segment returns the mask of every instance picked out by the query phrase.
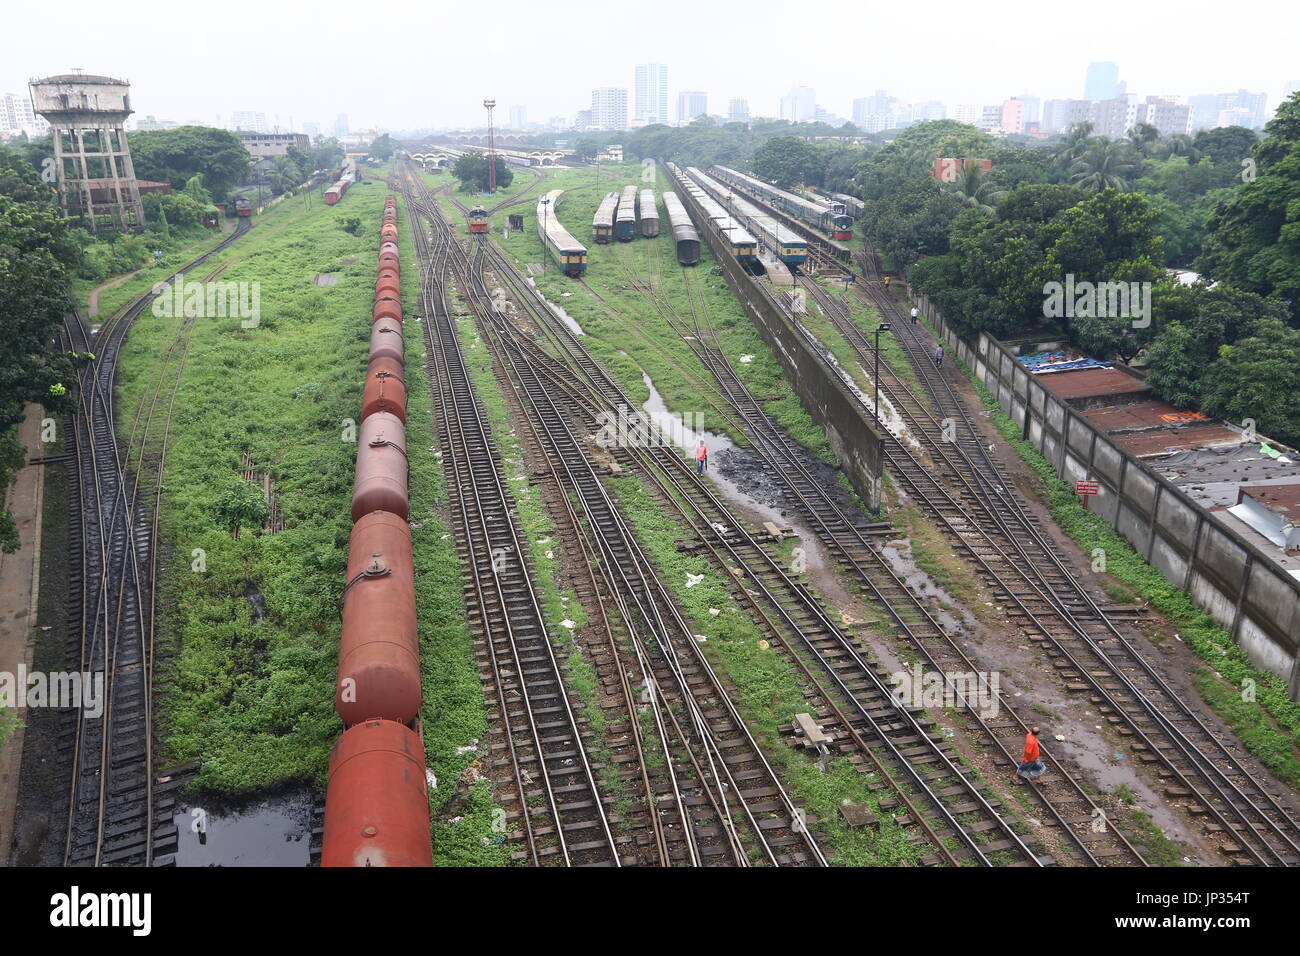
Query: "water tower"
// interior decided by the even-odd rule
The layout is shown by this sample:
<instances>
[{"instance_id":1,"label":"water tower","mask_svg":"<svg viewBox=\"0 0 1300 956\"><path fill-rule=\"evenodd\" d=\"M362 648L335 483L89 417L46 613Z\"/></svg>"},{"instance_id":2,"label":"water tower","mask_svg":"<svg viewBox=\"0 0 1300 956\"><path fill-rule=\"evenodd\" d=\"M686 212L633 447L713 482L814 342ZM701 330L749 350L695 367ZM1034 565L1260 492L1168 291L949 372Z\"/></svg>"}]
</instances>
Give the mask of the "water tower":
<instances>
[{"instance_id":1,"label":"water tower","mask_svg":"<svg viewBox=\"0 0 1300 956\"><path fill-rule=\"evenodd\" d=\"M131 110L128 81L76 72L31 80L29 84L34 110L51 123L54 148L54 167L60 201L65 216L80 220L92 233L108 227L125 231L144 227L145 221L140 196L123 125Z\"/></svg>"}]
</instances>

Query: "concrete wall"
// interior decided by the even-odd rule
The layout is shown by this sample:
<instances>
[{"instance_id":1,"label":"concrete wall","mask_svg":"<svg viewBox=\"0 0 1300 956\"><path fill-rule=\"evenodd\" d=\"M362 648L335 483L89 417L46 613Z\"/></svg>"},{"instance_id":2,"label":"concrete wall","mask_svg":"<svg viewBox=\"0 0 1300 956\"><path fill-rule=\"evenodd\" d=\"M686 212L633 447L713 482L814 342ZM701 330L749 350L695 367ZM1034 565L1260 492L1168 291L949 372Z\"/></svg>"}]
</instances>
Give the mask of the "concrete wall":
<instances>
[{"instance_id":1,"label":"concrete wall","mask_svg":"<svg viewBox=\"0 0 1300 956\"><path fill-rule=\"evenodd\" d=\"M1089 508L1106 521L1173 584L1183 589L1240 643L1254 664L1287 680L1291 699L1300 700L1300 583L1278 567L1265 554L1141 460L1113 442L1073 408L1037 381L1002 343L982 332L975 346L959 339L925 296L915 296L922 311L954 352L975 374L1065 481L1096 480L1101 492L1089 500Z\"/></svg>"},{"instance_id":2,"label":"concrete wall","mask_svg":"<svg viewBox=\"0 0 1300 956\"><path fill-rule=\"evenodd\" d=\"M784 312L765 294L760 284L739 265L698 209L692 196L686 190L678 190L678 195L698 223L706 223L698 231L722 267L726 280L780 363L793 389L814 421L823 428L842 467L867 507L873 510L879 510L884 453L882 436L875 431L868 412L851 392L840 376L798 332Z\"/></svg>"}]
</instances>

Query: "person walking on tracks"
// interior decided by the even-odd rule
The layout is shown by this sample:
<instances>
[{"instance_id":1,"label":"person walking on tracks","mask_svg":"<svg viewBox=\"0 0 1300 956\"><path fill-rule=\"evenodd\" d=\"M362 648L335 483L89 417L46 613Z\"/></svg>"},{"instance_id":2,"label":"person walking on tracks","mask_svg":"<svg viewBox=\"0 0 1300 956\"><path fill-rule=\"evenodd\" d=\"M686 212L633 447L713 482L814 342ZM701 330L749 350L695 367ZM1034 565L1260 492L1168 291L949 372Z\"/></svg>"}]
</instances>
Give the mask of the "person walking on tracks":
<instances>
[{"instance_id":1,"label":"person walking on tracks","mask_svg":"<svg viewBox=\"0 0 1300 956\"><path fill-rule=\"evenodd\" d=\"M919 311L918 307L913 306L910 313L912 324L916 324L918 319Z\"/></svg>"},{"instance_id":2,"label":"person walking on tracks","mask_svg":"<svg viewBox=\"0 0 1300 956\"><path fill-rule=\"evenodd\" d=\"M703 440L700 440L696 447L695 454L697 465L697 474L703 474L707 468L708 454L707 446Z\"/></svg>"},{"instance_id":3,"label":"person walking on tracks","mask_svg":"<svg viewBox=\"0 0 1300 956\"><path fill-rule=\"evenodd\" d=\"M1026 780L1035 780L1045 772L1046 768L1041 758L1038 738L1039 726L1033 726L1026 735L1024 748L1020 764L1017 771L1018 775Z\"/></svg>"},{"instance_id":4,"label":"person walking on tracks","mask_svg":"<svg viewBox=\"0 0 1300 956\"><path fill-rule=\"evenodd\" d=\"M942 345L937 345L933 357L937 368L941 368L944 356L944 350Z\"/></svg>"}]
</instances>

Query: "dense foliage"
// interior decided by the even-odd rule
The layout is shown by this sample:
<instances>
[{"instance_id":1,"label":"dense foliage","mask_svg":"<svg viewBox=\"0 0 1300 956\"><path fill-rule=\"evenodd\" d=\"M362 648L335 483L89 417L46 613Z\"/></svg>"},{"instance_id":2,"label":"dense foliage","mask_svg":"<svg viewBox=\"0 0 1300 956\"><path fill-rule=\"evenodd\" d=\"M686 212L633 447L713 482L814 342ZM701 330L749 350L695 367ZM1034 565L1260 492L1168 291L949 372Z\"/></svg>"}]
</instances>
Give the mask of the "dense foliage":
<instances>
[{"instance_id":1,"label":"dense foliage","mask_svg":"<svg viewBox=\"0 0 1300 956\"><path fill-rule=\"evenodd\" d=\"M1300 202L1300 95L1291 96L1260 136L1251 130L1232 127L1166 137L1141 124L1120 141L1096 136L1086 123L1047 145L1000 145L978 130L948 121L914 126L863 158L854 180L865 205L862 224L891 268L907 270L914 288L926 293L964 336L985 330L1000 337L1041 327L1064 334L1088 354L1128 362L1142 357L1157 393L1169 401L1235 420L1250 418L1278 440L1300 441L1300 420L1294 396L1300 393ZM1139 314L1108 315L1092 309L1053 310L1048 283L1149 283ZM938 182L930 173L939 156L990 159L990 171L969 163L952 182ZM1171 277L1171 270L1195 268L1205 280L1190 287Z\"/></svg>"},{"instance_id":2,"label":"dense foliage","mask_svg":"<svg viewBox=\"0 0 1300 956\"><path fill-rule=\"evenodd\" d=\"M34 168L18 154L0 149L0 495L27 457L15 434L26 403L35 401L55 412L65 407L79 358L59 351L54 342L70 302L69 277L81 254L72 240L48 189ZM0 548L12 553L19 542L11 513L0 510Z\"/></svg>"},{"instance_id":3,"label":"dense foliage","mask_svg":"<svg viewBox=\"0 0 1300 956\"><path fill-rule=\"evenodd\" d=\"M219 201L225 201L232 187L244 181L248 171L249 155L236 133L209 127L184 126L171 129L130 133L129 144L136 173L140 179L172 183L173 190L182 190L195 175L199 176L206 189Z\"/></svg>"},{"instance_id":4,"label":"dense foliage","mask_svg":"<svg viewBox=\"0 0 1300 956\"><path fill-rule=\"evenodd\" d=\"M458 159L451 170L454 177L459 180L463 189L474 192L486 192L489 187L489 167L486 154L478 152L467 152ZM497 156L495 164L496 168L496 185L499 189L509 187L513 179L513 173L502 156Z\"/></svg>"}]
</instances>

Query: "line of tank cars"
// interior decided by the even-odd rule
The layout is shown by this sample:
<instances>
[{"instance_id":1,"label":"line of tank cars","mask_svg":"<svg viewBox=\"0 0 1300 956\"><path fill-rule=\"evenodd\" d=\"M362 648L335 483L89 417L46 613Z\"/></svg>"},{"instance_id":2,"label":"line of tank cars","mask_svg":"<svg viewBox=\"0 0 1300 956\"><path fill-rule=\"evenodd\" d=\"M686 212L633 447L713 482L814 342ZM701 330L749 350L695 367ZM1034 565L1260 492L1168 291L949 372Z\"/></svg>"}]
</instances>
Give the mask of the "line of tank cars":
<instances>
[{"instance_id":1,"label":"line of tank cars","mask_svg":"<svg viewBox=\"0 0 1300 956\"><path fill-rule=\"evenodd\" d=\"M346 728L330 753L321 866L432 866L428 796L420 711L422 695L412 539L410 524L405 424L404 347L395 198L389 195L385 207L359 431L346 579L344 589L335 707Z\"/></svg>"},{"instance_id":2,"label":"line of tank cars","mask_svg":"<svg viewBox=\"0 0 1300 956\"><path fill-rule=\"evenodd\" d=\"M853 217L848 212L844 202L827 198L815 198L786 191L764 181L724 166L713 166L710 172L719 182L754 195L774 208L802 222L826 233L836 240L852 240Z\"/></svg>"}]
</instances>

